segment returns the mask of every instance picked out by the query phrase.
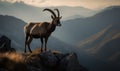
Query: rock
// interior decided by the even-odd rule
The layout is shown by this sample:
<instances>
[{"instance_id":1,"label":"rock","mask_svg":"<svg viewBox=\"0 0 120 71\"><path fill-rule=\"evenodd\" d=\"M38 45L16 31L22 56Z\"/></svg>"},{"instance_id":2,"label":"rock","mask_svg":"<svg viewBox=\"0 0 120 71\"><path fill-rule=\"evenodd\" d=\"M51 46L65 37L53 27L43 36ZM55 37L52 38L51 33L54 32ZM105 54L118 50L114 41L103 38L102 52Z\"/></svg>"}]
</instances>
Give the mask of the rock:
<instances>
[{"instance_id":1,"label":"rock","mask_svg":"<svg viewBox=\"0 0 120 71\"><path fill-rule=\"evenodd\" d=\"M28 67L28 71L44 71L42 69L34 67L35 66L29 66L28 64L27 69Z\"/></svg>"},{"instance_id":2,"label":"rock","mask_svg":"<svg viewBox=\"0 0 120 71\"><path fill-rule=\"evenodd\" d=\"M3 68L0 68L0 71L9 71Z\"/></svg>"},{"instance_id":3,"label":"rock","mask_svg":"<svg viewBox=\"0 0 120 71\"><path fill-rule=\"evenodd\" d=\"M0 71L7 71L5 70L10 71L87 71L87 69L79 64L79 62L77 58L77 54L75 53L66 53L66 54L55 52L49 51L45 51L47 52L33 53L22 53L24 54L19 53L15 52L17 53L1 53L0 56Z\"/></svg>"},{"instance_id":4,"label":"rock","mask_svg":"<svg viewBox=\"0 0 120 71\"><path fill-rule=\"evenodd\" d=\"M63 58L60 62L59 71L87 71L87 69L80 65L78 60L77 57L76 53L70 53L70 54Z\"/></svg>"},{"instance_id":5,"label":"rock","mask_svg":"<svg viewBox=\"0 0 120 71\"><path fill-rule=\"evenodd\" d=\"M24 55L26 56L25 61L25 62L27 65L28 70L31 71L42 71L44 69L41 62L40 55L38 54L26 54L29 56Z\"/></svg>"},{"instance_id":6,"label":"rock","mask_svg":"<svg viewBox=\"0 0 120 71\"><path fill-rule=\"evenodd\" d=\"M58 61L55 55L54 54L53 55L51 51L47 51L40 54L40 55L43 65L48 67L52 67L56 66L56 65Z\"/></svg>"},{"instance_id":7,"label":"rock","mask_svg":"<svg viewBox=\"0 0 120 71\"><path fill-rule=\"evenodd\" d=\"M11 48L11 41L8 37L4 36L3 35L0 39L0 41L1 51L4 51L2 52L7 51Z\"/></svg>"},{"instance_id":8,"label":"rock","mask_svg":"<svg viewBox=\"0 0 120 71\"><path fill-rule=\"evenodd\" d=\"M41 71L88 71L86 68L80 65L78 59L77 58L77 54L75 53L68 53L64 54L60 53L56 53L49 51L45 51L47 52L44 52L37 54L30 55L29 58L32 62L32 65L34 65L34 67L31 66L30 69L32 69L32 71L33 71L35 67L37 66L38 68L36 69L39 69L34 71L39 71L37 70ZM35 65L36 63L36 66Z\"/></svg>"},{"instance_id":9,"label":"rock","mask_svg":"<svg viewBox=\"0 0 120 71\"><path fill-rule=\"evenodd\" d=\"M15 51L13 52L17 51L13 48L11 48L11 41L8 37L4 36L1 36L0 41L0 52L9 52L7 51L11 52Z\"/></svg>"}]
</instances>

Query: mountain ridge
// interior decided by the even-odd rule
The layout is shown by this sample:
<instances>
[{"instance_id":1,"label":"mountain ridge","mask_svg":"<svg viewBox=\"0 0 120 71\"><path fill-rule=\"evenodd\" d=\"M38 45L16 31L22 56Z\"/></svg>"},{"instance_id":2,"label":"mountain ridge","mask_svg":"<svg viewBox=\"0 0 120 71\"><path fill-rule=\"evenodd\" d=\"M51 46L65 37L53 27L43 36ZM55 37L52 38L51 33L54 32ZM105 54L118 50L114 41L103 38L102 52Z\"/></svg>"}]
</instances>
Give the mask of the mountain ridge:
<instances>
[{"instance_id":1,"label":"mountain ridge","mask_svg":"<svg viewBox=\"0 0 120 71\"><path fill-rule=\"evenodd\" d=\"M60 12L62 16L64 16L62 20L67 20L67 17L69 17L77 14L82 16L86 15L86 16L91 14L92 15L95 11L82 7L76 7L64 6L60 6L54 7L56 6L46 7L37 7L25 4L21 2L12 3L6 2L0 2L0 10L1 10L0 14L7 15L9 15L17 17L25 21L40 21L51 20L47 18L50 16L50 15L46 13L43 13L42 9L43 10L45 8L52 8L50 9L56 8L60 9Z\"/></svg>"},{"instance_id":2,"label":"mountain ridge","mask_svg":"<svg viewBox=\"0 0 120 71\"><path fill-rule=\"evenodd\" d=\"M112 10L101 12L93 16L85 18L79 18L71 20L63 21L63 23L62 21L63 25L62 29L59 30L60 33L57 33L57 32L53 35L58 36L56 37L64 41L69 43L70 44L76 45L77 42L81 40L81 41L90 36L95 34L96 33L100 31L106 27L113 24L113 25L115 24L119 24L120 20L119 21L120 13L120 9L117 9L113 10L112 8ZM68 37L63 36L65 35ZM97 27L98 26L100 27ZM60 32L61 31L63 32ZM59 36L60 35L62 36Z\"/></svg>"}]
</instances>

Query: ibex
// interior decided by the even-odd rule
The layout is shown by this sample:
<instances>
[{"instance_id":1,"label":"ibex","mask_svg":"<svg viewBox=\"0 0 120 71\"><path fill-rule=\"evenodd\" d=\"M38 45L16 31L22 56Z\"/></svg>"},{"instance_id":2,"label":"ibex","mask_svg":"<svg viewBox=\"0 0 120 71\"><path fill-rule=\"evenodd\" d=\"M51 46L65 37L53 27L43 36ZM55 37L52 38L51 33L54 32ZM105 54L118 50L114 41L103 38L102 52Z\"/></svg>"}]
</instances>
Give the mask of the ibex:
<instances>
[{"instance_id":1,"label":"ibex","mask_svg":"<svg viewBox=\"0 0 120 71\"><path fill-rule=\"evenodd\" d=\"M27 46L29 50L32 54L32 52L30 48L30 44L33 38L40 38L42 44L41 45L41 53L43 50L43 45L45 41L45 52L47 47L47 45L46 47L48 39L51 34L56 28L56 26L61 26L60 19L63 17L61 16L60 18L60 14L58 9L53 9L58 12L56 13L59 15L56 15L54 11L50 9L47 8L42 11L48 11L53 14L51 15L52 21L50 22L40 22L32 23L34 22L29 23L24 26L24 31L26 36L25 37L25 48L24 52L26 53L26 48Z\"/></svg>"}]
</instances>

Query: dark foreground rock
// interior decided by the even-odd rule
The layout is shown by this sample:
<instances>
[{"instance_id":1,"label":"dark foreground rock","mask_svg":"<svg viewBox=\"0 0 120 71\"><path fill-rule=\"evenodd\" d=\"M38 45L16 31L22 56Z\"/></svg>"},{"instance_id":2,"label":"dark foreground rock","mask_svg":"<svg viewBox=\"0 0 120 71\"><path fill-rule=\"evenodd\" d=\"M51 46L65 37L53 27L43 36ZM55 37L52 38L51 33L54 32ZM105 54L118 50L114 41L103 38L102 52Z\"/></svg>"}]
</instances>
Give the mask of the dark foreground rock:
<instances>
[{"instance_id":1,"label":"dark foreground rock","mask_svg":"<svg viewBox=\"0 0 120 71\"><path fill-rule=\"evenodd\" d=\"M13 48L11 48L11 40L7 37L3 35L3 36L0 37L0 52L9 52L7 51L12 52L17 51Z\"/></svg>"},{"instance_id":2,"label":"dark foreground rock","mask_svg":"<svg viewBox=\"0 0 120 71\"><path fill-rule=\"evenodd\" d=\"M76 53L69 53L65 54L58 52L54 51L53 53L53 51L49 51L43 52L36 51L30 54L28 53L29 54L25 53L27 54L15 53L5 53L0 55L0 71L89 71L86 68L80 65L78 60L77 57Z\"/></svg>"}]
</instances>

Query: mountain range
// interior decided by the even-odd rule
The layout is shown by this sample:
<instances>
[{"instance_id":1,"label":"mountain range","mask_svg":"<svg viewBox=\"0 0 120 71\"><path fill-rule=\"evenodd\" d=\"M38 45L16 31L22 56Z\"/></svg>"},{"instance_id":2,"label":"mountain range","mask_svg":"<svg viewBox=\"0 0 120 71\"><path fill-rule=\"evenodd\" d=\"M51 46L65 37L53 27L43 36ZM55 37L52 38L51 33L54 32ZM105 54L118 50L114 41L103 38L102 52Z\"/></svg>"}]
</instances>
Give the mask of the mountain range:
<instances>
[{"instance_id":1,"label":"mountain range","mask_svg":"<svg viewBox=\"0 0 120 71\"><path fill-rule=\"evenodd\" d=\"M5 15L9 15L14 16L23 20L27 22L34 21L42 21L51 20L49 19L51 14L47 12L43 12L43 9L47 7L45 7L37 7L25 4L22 2L14 2L16 3L4 2L0 1L0 14ZM85 17L90 16L96 13L96 11L82 7L75 7L63 6L60 6L56 7L48 7L49 8L51 9L58 8L60 11L61 16L63 16L62 20L67 20L72 18L70 17L72 16L73 18L72 19L74 18L81 17ZM76 15L80 15L78 16L76 17Z\"/></svg>"},{"instance_id":2,"label":"mountain range","mask_svg":"<svg viewBox=\"0 0 120 71\"><path fill-rule=\"evenodd\" d=\"M65 42L69 43L70 44L76 45L78 42L82 41L91 36L101 31L107 27L111 25L119 24L120 22L119 17L120 19L120 6L112 6L110 7L109 7L100 12L93 16L85 18L80 18L69 20L62 22L62 24L63 26L54 33L54 36Z\"/></svg>"}]
</instances>

